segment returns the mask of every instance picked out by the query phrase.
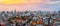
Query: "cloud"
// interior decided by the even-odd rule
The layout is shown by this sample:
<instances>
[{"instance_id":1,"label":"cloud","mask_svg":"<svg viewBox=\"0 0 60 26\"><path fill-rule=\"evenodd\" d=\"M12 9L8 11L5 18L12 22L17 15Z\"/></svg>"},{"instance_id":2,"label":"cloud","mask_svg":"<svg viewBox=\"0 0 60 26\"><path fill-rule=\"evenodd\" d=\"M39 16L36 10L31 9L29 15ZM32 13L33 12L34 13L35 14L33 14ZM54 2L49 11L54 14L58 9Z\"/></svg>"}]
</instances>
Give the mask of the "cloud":
<instances>
[{"instance_id":1,"label":"cloud","mask_svg":"<svg viewBox=\"0 0 60 26\"><path fill-rule=\"evenodd\" d=\"M60 0L50 0L53 1L60 1Z\"/></svg>"},{"instance_id":2,"label":"cloud","mask_svg":"<svg viewBox=\"0 0 60 26\"><path fill-rule=\"evenodd\" d=\"M53 1L51 2L45 2L48 4L60 4L60 1Z\"/></svg>"},{"instance_id":3,"label":"cloud","mask_svg":"<svg viewBox=\"0 0 60 26\"><path fill-rule=\"evenodd\" d=\"M48 0L49 1L44 3L46 4L60 4L60 0Z\"/></svg>"}]
</instances>

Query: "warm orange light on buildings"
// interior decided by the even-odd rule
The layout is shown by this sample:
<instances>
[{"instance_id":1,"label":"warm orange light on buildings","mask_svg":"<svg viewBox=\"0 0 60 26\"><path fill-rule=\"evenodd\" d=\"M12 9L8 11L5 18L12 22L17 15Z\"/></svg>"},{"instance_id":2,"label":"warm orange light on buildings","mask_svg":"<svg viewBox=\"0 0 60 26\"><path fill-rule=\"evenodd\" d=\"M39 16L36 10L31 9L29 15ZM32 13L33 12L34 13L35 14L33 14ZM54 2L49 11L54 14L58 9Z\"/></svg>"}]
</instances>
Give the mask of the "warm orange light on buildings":
<instances>
[{"instance_id":1,"label":"warm orange light on buildings","mask_svg":"<svg viewBox=\"0 0 60 26\"><path fill-rule=\"evenodd\" d=\"M32 22L33 26L34 25L38 24L36 22Z\"/></svg>"}]
</instances>

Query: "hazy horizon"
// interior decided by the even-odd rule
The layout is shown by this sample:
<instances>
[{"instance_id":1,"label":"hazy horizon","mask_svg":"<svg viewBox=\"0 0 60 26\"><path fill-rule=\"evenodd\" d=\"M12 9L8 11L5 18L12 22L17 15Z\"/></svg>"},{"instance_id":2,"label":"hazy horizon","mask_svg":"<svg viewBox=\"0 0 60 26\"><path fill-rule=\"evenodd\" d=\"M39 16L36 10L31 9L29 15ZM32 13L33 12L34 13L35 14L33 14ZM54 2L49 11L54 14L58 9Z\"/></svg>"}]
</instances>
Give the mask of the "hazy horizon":
<instances>
[{"instance_id":1,"label":"hazy horizon","mask_svg":"<svg viewBox=\"0 0 60 26\"><path fill-rule=\"evenodd\" d=\"M0 0L0 11L13 11L15 9L18 11L27 11L25 10L29 11L27 10L34 11L40 11L38 10L45 11L56 11L60 10L60 3L59 5L60 1L60 0Z\"/></svg>"}]
</instances>

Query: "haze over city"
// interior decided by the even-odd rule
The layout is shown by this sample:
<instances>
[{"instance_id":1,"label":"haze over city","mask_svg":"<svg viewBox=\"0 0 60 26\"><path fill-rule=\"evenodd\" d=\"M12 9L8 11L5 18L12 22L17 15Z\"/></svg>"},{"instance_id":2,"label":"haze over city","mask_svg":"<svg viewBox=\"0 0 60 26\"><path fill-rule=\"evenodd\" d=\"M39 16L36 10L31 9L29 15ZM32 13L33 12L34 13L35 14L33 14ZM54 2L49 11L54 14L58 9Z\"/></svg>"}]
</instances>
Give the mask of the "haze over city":
<instances>
[{"instance_id":1,"label":"haze over city","mask_svg":"<svg viewBox=\"0 0 60 26\"><path fill-rule=\"evenodd\" d=\"M16 9L18 11L24 11L28 10L32 11L36 11L40 10L45 11L56 11L60 10L60 3L59 5L60 1L60 0L0 0L0 11L10 11Z\"/></svg>"}]
</instances>

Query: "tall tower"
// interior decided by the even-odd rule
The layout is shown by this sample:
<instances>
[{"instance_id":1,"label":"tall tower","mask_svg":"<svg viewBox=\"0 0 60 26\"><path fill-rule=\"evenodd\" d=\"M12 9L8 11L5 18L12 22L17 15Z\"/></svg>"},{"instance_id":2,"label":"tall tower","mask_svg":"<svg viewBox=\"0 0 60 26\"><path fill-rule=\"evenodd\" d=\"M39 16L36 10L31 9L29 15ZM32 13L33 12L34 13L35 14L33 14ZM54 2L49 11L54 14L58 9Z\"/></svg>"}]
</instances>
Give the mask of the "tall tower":
<instances>
[{"instance_id":1,"label":"tall tower","mask_svg":"<svg viewBox=\"0 0 60 26\"><path fill-rule=\"evenodd\" d=\"M16 14L16 9L14 9L14 13Z\"/></svg>"},{"instance_id":2,"label":"tall tower","mask_svg":"<svg viewBox=\"0 0 60 26\"><path fill-rule=\"evenodd\" d=\"M14 9L14 16L16 16L16 9Z\"/></svg>"}]
</instances>

